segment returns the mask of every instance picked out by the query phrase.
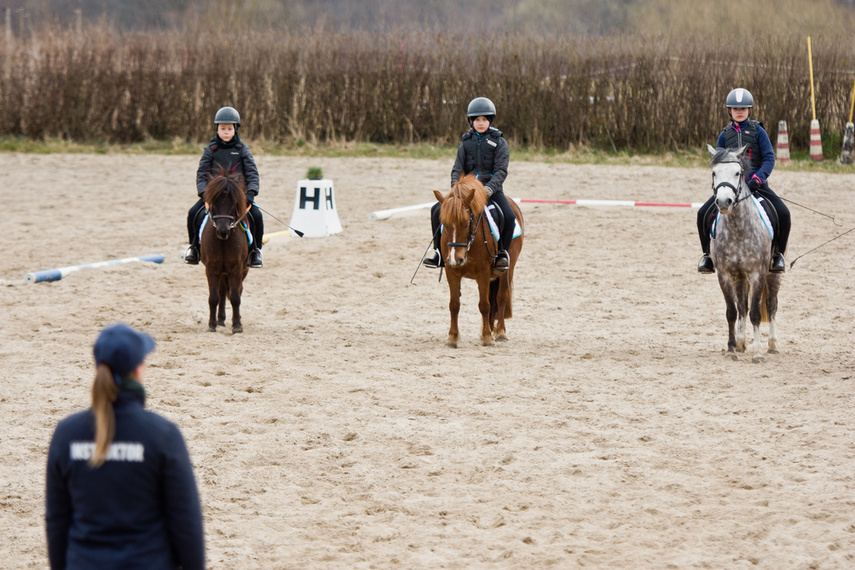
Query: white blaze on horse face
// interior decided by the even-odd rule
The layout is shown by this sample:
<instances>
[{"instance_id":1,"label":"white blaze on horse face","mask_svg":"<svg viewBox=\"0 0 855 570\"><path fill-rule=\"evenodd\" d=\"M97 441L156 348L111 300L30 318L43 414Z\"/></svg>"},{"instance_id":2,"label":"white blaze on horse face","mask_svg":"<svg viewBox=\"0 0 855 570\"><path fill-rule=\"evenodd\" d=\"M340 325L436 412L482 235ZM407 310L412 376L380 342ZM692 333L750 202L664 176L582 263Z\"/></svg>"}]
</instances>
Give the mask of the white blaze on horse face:
<instances>
[{"instance_id":1,"label":"white blaze on horse face","mask_svg":"<svg viewBox=\"0 0 855 570\"><path fill-rule=\"evenodd\" d=\"M742 181L742 174L741 165L735 162L727 162L718 164L713 167L713 184L716 191L716 206L722 214L728 214L737 198L737 193Z\"/></svg>"}]
</instances>

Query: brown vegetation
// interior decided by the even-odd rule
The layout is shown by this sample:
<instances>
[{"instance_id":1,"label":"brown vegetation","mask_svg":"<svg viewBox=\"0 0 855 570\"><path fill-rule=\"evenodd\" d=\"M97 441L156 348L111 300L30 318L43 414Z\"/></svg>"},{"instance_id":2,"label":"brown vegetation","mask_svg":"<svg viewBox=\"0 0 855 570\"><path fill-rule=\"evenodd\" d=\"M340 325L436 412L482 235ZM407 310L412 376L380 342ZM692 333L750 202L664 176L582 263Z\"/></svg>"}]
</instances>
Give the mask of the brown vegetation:
<instances>
[{"instance_id":1,"label":"brown vegetation","mask_svg":"<svg viewBox=\"0 0 855 570\"><path fill-rule=\"evenodd\" d=\"M0 85L0 136L129 142L152 139L206 140L212 132L211 118L218 107L229 104L241 110L245 137L282 142L349 140L395 143L427 141L453 143L465 127L464 106L473 97L486 94L499 108L498 126L514 144L561 149L581 145L603 148L645 150L692 148L714 141L727 119L722 101L733 86L751 89L757 102L754 117L764 121L774 142L778 119L788 120L792 149L808 148L811 107L806 38L768 34L740 37L597 36L577 38L507 34L478 37L399 30L382 34L364 32L300 33L283 31L201 33L177 32L120 33L105 25L84 25L82 32L50 26L31 34L8 35L0 47L4 78ZM816 113L824 132L841 133L849 115L854 57L852 43L815 37L812 48L816 90Z\"/></svg>"}]
</instances>

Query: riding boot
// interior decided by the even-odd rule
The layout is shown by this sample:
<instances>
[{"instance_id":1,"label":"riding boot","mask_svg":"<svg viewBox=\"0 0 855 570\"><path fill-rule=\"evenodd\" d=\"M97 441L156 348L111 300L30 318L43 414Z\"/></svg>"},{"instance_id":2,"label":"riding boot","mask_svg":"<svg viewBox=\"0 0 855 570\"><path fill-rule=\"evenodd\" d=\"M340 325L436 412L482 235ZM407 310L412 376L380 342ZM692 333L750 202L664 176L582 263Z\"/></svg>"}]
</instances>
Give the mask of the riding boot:
<instances>
[{"instance_id":1,"label":"riding boot","mask_svg":"<svg viewBox=\"0 0 855 570\"><path fill-rule=\"evenodd\" d=\"M714 265L712 260L708 253L704 253L698 264L698 272L704 274L710 274L715 273Z\"/></svg>"},{"instance_id":2,"label":"riding boot","mask_svg":"<svg viewBox=\"0 0 855 570\"><path fill-rule=\"evenodd\" d=\"M430 268L437 268L442 266L442 260L440 251L438 249L434 249L433 252L424 257L422 261L423 265Z\"/></svg>"},{"instance_id":3,"label":"riding boot","mask_svg":"<svg viewBox=\"0 0 855 570\"><path fill-rule=\"evenodd\" d=\"M774 253L770 269L770 273L784 273L786 269L786 263L783 254L779 253Z\"/></svg>"},{"instance_id":4,"label":"riding boot","mask_svg":"<svg viewBox=\"0 0 855 570\"><path fill-rule=\"evenodd\" d=\"M493 269L499 272L504 272L508 270L509 266L509 257L507 251L504 249L500 249L497 253L495 258L493 262Z\"/></svg>"},{"instance_id":5,"label":"riding boot","mask_svg":"<svg viewBox=\"0 0 855 570\"><path fill-rule=\"evenodd\" d=\"M263 257L260 248L253 248L250 252L248 258L247 265L252 268L259 268L263 267Z\"/></svg>"},{"instance_id":6,"label":"riding boot","mask_svg":"<svg viewBox=\"0 0 855 570\"><path fill-rule=\"evenodd\" d=\"M198 245L192 243L188 248L184 256L184 263L187 264L195 265L199 264L200 260L200 254Z\"/></svg>"}]
</instances>

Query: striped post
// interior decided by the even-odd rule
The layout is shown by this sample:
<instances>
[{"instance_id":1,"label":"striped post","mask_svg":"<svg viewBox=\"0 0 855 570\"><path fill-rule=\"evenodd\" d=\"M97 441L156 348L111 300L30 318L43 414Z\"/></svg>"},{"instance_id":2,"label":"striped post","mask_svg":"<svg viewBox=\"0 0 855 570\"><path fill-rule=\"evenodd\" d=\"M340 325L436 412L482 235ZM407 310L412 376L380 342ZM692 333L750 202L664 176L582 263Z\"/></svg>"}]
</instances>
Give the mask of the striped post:
<instances>
[{"instance_id":1,"label":"striped post","mask_svg":"<svg viewBox=\"0 0 855 570\"><path fill-rule=\"evenodd\" d=\"M786 165L790 163L790 157L788 135L787 124L785 120L781 120L778 124L778 129L776 149L777 161L781 164Z\"/></svg>"},{"instance_id":2,"label":"striped post","mask_svg":"<svg viewBox=\"0 0 855 570\"><path fill-rule=\"evenodd\" d=\"M823 155L819 124L818 120L815 119L811 121L810 142L810 158L814 161L819 162L823 161Z\"/></svg>"},{"instance_id":3,"label":"striped post","mask_svg":"<svg viewBox=\"0 0 855 570\"><path fill-rule=\"evenodd\" d=\"M165 257L161 254L152 254L143 256L112 260L74 266L70 266L54 269L27 273L25 278L28 283L35 283L56 281L61 279L68 274L72 272L87 268L96 268L125 263L139 261L145 261L157 263L162 263Z\"/></svg>"},{"instance_id":4,"label":"striped post","mask_svg":"<svg viewBox=\"0 0 855 570\"><path fill-rule=\"evenodd\" d=\"M845 165L852 164L853 160L853 146L855 146L855 124L848 122L845 127L844 137L843 138L841 154L838 162Z\"/></svg>"}]
</instances>

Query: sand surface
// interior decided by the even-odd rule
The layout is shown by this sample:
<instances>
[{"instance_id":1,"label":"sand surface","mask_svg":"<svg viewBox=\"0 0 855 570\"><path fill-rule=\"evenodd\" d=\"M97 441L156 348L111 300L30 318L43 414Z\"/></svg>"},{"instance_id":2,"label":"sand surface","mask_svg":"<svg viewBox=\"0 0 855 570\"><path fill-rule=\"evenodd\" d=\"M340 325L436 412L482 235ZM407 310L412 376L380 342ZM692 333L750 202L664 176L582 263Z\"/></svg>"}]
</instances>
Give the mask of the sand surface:
<instances>
[{"instance_id":1,"label":"sand surface","mask_svg":"<svg viewBox=\"0 0 855 570\"><path fill-rule=\"evenodd\" d=\"M207 287L203 268L183 265L186 211L193 202L197 157L3 154L0 278L17 284L0 287L0 568L46 568L43 510L45 454L54 426L63 416L87 406L93 373L91 346L100 327L120 320L147 331L159 342L148 362L148 407L178 423L189 445L203 505L210 568L855 568L855 287L855 231L801 258L784 278L777 323L781 351L761 364L727 359L724 302L715 278L695 272L699 253L694 208L590 207L523 204L527 236L517 269L508 343L480 347L476 284L464 282L460 348L446 349L448 290L435 271L421 269L409 284L430 237L427 209L382 221L369 221L371 211L432 201L432 189L446 189L452 160L259 158L262 208L289 223L297 181L314 165L333 181L343 232L324 238L274 237L265 248L265 268L248 272L242 304L244 334L207 333ZM513 163L505 192L520 198L703 202L709 194L709 169ZM837 217L837 223L795 205L788 262L855 226L855 176L789 172L779 167L771 180L781 196ZM79 271L53 283L20 285L26 272L162 252L165 263L134 263ZM286 228L266 215L268 233Z\"/></svg>"}]
</instances>

